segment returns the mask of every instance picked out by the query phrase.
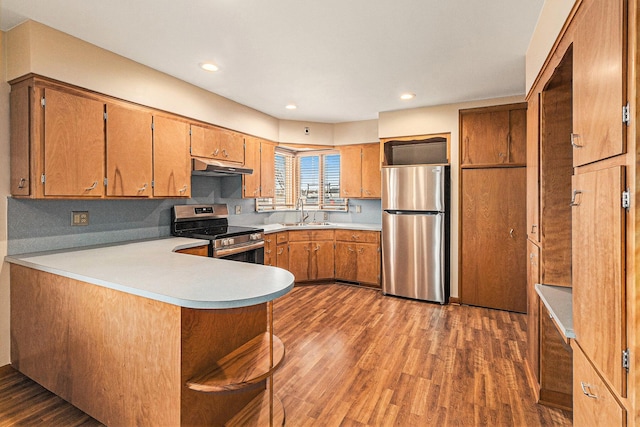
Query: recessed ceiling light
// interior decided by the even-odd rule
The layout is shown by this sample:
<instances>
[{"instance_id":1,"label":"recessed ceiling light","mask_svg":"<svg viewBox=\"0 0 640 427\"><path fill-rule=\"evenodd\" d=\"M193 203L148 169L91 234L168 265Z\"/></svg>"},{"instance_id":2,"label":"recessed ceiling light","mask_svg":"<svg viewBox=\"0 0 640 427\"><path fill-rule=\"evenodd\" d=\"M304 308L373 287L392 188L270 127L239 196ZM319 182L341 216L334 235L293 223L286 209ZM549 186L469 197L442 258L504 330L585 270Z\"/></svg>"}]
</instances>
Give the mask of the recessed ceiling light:
<instances>
[{"instance_id":1,"label":"recessed ceiling light","mask_svg":"<svg viewBox=\"0 0 640 427\"><path fill-rule=\"evenodd\" d=\"M400 98L403 100L409 100L415 98L416 95L412 93L405 93L400 96Z\"/></svg>"},{"instance_id":2,"label":"recessed ceiling light","mask_svg":"<svg viewBox=\"0 0 640 427\"><path fill-rule=\"evenodd\" d=\"M208 62L204 63L201 63L200 66L204 70L213 72L218 71L219 68L215 64Z\"/></svg>"},{"instance_id":3,"label":"recessed ceiling light","mask_svg":"<svg viewBox=\"0 0 640 427\"><path fill-rule=\"evenodd\" d=\"M287 104L285 108L289 110L293 110L297 109L297 106L294 104Z\"/></svg>"}]
</instances>

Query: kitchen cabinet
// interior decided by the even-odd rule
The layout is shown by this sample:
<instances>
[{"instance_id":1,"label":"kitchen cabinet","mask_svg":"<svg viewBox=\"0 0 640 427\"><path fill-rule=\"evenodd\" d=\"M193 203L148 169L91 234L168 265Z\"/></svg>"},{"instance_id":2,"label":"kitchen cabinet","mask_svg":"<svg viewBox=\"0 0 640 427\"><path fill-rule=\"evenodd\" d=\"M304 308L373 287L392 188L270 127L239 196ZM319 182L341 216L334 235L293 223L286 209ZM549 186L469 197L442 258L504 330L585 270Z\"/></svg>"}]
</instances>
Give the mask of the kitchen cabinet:
<instances>
[{"instance_id":1,"label":"kitchen cabinet","mask_svg":"<svg viewBox=\"0 0 640 427\"><path fill-rule=\"evenodd\" d=\"M535 290L535 284L540 283L540 249L532 240L527 240L527 244L528 258L529 262L527 266L527 342L527 362L530 373L533 377L535 395L539 397L540 369L539 347L540 337L540 331L539 298Z\"/></svg>"},{"instance_id":2,"label":"kitchen cabinet","mask_svg":"<svg viewBox=\"0 0 640 427\"><path fill-rule=\"evenodd\" d=\"M289 270L289 256L288 235L289 233L285 231L277 233L276 240L276 251L275 256L276 260L275 264L277 267Z\"/></svg>"},{"instance_id":3,"label":"kitchen cabinet","mask_svg":"<svg viewBox=\"0 0 640 427\"><path fill-rule=\"evenodd\" d=\"M461 165L480 167L504 165L525 165L526 159L526 103L460 110L461 154Z\"/></svg>"},{"instance_id":4,"label":"kitchen cabinet","mask_svg":"<svg viewBox=\"0 0 640 427\"><path fill-rule=\"evenodd\" d=\"M31 138L31 130L32 122L29 118L35 96L35 90L33 86L25 83L13 86L10 95L10 193L14 196L28 196L32 194L32 187L34 183L31 178L30 154Z\"/></svg>"},{"instance_id":5,"label":"kitchen cabinet","mask_svg":"<svg viewBox=\"0 0 640 427\"><path fill-rule=\"evenodd\" d=\"M576 341L572 341L571 345L573 349L573 374L574 378L573 387L573 423L577 426L585 426L589 425L600 426L622 426L627 424L625 409L619 404L614 395L609 389L587 358Z\"/></svg>"},{"instance_id":6,"label":"kitchen cabinet","mask_svg":"<svg viewBox=\"0 0 640 427\"><path fill-rule=\"evenodd\" d=\"M165 116L155 115L153 119L153 174L154 180L153 195L157 197L191 197L191 160L189 154L189 124L185 121Z\"/></svg>"},{"instance_id":7,"label":"kitchen cabinet","mask_svg":"<svg viewBox=\"0 0 640 427\"><path fill-rule=\"evenodd\" d=\"M620 396L626 396L626 372L621 362L623 353L627 348L626 336L625 267L625 210L622 206L621 199L625 187L625 171L623 166L616 166L574 175L573 180L574 201L573 206L573 257L572 261L574 329L579 346L600 374Z\"/></svg>"},{"instance_id":8,"label":"kitchen cabinet","mask_svg":"<svg viewBox=\"0 0 640 427\"><path fill-rule=\"evenodd\" d=\"M208 158L234 163L243 164L245 160L244 139L242 134L233 131L212 126L198 125L192 124L190 129L191 141L190 148L192 156Z\"/></svg>"},{"instance_id":9,"label":"kitchen cabinet","mask_svg":"<svg viewBox=\"0 0 640 427\"><path fill-rule=\"evenodd\" d=\"M253 174L247 175L243 175L243 198L271 198L275 196L275 150L276 144L259 138L248 136L245 139L246 150L245 153L245 167L253 169Z\"/></svg>"},{"instance_id":10,"label":"kitchen cabinet","mask_svg":"<svg viewBox=\"0 0 640 427\"><path fill-rule=\"evenodd\" d=\"M364 144L344 146L340 147L340 189L341 197L348 198L367 198L376 199L381 197L380 149L380 145L377 143L373 144Z\"/></svg>"},{"instance_id":11,"label":"kitchen cabinet","mask_svg":"<svg viewBox=\"0 0 640 427\"><path fill-rule=\"evenodd\" d=\"M104 192L104 159L105 155L104 126L104 102L49 88L44 88L42 97L44 132L44 196L101 197Z\"/></svg>"},{"instance_id":12,"label":"kitchen cabinet","mask_svg":"<svg viewBox=\"0 0 640 427\"><path fill-rule=\"evenodd\" d=\"M539 149L540 135L540 121L539 117L540 105L540 97L539 93L535 93L529 100L527 110L527 131L526 154L527 192L527 227L528 239L534 242L540 242L540 227L539 223L540 215L539 189L540 177L540 153Z\"/></svg>"},{"instance_id":13,"label":"kitchen cabinet","mask_svg":"<svg viewBox=\"0 0 640 427\"><path fill-rule=\"evenodd\" d=\"M264 237L264 265L272 266L276 266L276 256L275 258L276 250L276 233L272 234L266 234Z\"/></svg>"},{"instance_id":14,"label":"kitchen cabinet","mask_svg":"<svg viewBox=\"0 0 640 427\"><path fill-rule=\"evenodd\" d=\"M525 209L526 171L524 167L510 168L503 167L482 169L470 168L462 169L461 226L460 294L462 303L512 311L525 312L527 307L526 280L526 214Z\"/></svg>"},{"instance_id":15,"label":"kitchen cabinet","mask_svg":"<svg viewBox=\"0 0 640 427\"><path fill-rule=\"evenodd\" d=\"M590 0L582 3L580 19L576 24L574 47L573 102L573 165L579 166L620 154L625 152L626 126L623 122L622 108L627 104L626 91L626 57L625 28L626 4L624 0L597 1Z\"/></svg>"},{"instance_id":16,"label":"kitchen cabinet","mask_svg":"<svg viewBox=\"0 0 640 427\"><path fill-rule=\"evenodd\" d=\"M376 231L335 230L335 279L342 280L380 287L380 233Z\"/></svg>"},{"instance_id":17,"label":"kitchen cabinet","mask_svg":"<svg viewBox=\"0 0 640 427\"><path fill-rule=\"evenodd\" d=\"M321 280L334 278L334 230L308 230L306 231L290 231L288 236L289 240L289 270L295 277L296 282Z\"/></svg>"},{"instance_id":18,"label":"kitchen cabinet","mask_svg":"<svg viewBox=\"0 0 640 427\"><path fill-rule=\"evenodd\" d=\"M152 114L147 110L128 108L113 104L107 104L106 137L106 169L107 173L106 196L150 197L152 193L151 183L153 176L153 151Z\"/></svg>"}]
</instances>

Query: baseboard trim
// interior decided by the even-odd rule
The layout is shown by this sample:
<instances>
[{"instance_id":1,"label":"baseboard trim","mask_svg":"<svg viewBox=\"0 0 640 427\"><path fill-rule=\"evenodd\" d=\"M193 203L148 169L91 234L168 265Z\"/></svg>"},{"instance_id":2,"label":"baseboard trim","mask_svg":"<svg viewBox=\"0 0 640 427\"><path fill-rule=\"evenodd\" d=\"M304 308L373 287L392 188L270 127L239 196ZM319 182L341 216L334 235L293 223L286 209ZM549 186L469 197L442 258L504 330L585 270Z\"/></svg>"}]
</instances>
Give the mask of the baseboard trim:
<instances>
[{"instance_id":1,"label":"baseboard trim","mask_svg":"<svg viewBox=\"0 0 640 427\"><path fill-rule=\"evenodd\" d=\"M459 304L461 304L460 299L461 298L455 297L449 297L449 304L461 305Z\"/></svg>"}]
</instances>

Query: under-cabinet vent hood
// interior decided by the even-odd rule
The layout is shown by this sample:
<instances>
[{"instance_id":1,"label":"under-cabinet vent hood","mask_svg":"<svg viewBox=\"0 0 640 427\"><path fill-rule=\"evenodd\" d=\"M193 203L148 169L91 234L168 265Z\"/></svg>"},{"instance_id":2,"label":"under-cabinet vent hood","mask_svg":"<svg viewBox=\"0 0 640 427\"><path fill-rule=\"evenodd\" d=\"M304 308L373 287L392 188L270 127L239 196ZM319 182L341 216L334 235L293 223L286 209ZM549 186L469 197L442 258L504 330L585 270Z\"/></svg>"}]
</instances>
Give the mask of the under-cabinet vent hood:
<instances>
[{"instance_id":1,"label":"under-cabinet vent hood","mask_svg":"<svg viewBox=\"0 0 640 427\"><path fill-rule=\"evenodd\" d=\"M244 175L253 173L253 169L247 168L223 161L205 158L196 157L192 157L192 175L217 176Z\"/></svg>"}]
</instances>

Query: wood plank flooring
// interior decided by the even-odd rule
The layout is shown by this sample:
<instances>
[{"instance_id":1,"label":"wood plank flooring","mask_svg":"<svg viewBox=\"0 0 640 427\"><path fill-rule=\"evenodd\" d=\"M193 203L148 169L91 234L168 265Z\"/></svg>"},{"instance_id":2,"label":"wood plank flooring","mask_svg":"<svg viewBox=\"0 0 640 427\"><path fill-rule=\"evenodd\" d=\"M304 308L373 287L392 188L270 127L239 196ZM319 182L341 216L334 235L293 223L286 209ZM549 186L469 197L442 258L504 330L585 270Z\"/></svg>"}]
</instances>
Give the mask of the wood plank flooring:
<instances>
[{"instance_id":1,"label":"wood plank flooring","mask_svg":"<svg viewBox=\"0 0 640 427\"><path fill-rule=\"evenodd\" d=\"M284 404L287 426L446 426L453 425L502 426L571 425L571 413L536 404L528 383L523 362L526 351L526 315L467 306L441 305L382 296L379 291L342 285L315 285L298 287L274 304L275 333L283 340L286 349L285 362L275 375L275 390Z\"/></svg>"},{"instance_id":2,"label":"wood plank flooring","mask_svg":"<svg viewBox=\"0 0 640 427\"><path fill-rule=\"evenodd\" d=\"M571 425L571 413L536 404L527 382L523 361L526 350L526 316L519 314L473 307L433 304L383 296L377 290L341 285L314 285L298 287L274 303L275 331L286 347L285 361L275 375L274 388L285 407L287 426L446 426L452 425L503 426ZM101 426L98 422L9 367L0 368L0 426Z\"/></svg>"}]
</instances>

